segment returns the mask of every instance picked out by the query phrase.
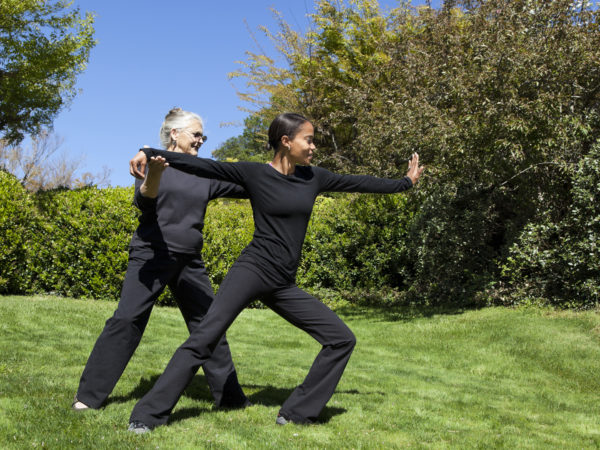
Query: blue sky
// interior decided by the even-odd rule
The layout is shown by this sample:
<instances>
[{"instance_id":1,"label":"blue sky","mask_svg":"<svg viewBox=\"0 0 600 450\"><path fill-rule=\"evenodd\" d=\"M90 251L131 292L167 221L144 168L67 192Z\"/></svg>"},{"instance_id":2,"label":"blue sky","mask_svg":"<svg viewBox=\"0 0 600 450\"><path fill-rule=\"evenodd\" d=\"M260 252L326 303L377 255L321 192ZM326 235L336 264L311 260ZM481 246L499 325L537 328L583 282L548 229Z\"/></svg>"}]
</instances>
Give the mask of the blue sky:
<instances>
[{"instance_id":1,"label":"blue sky","mask_svg":"<svg viewBox=\"0 0 600 450\"><path fill-rule=\"evenodd\" d=\"M105 167L111 170L110 182L111 186L130 186L133 181L128 172L128 161L142 145L158 146L158 131L165 115L174 105L195 112L203 117L208 141L201 149L199 156L210 157L212 151L228 138L240 134L245 113L238 109L244 104L238 99L234 85L227 75L238 68L236 61L245 60L245 51L258 51L249 30L260 40L268 54L275 56L257 28L263 24L273 31L277 30L270 8L276 8L297 31L306 31L309 25L307 14L314 12L314 2L310 0L224 0L220 1L174 0L167 2L140 0L75 0L75 4L85 11L93 11L96 16L95 26L97 45L92 51L87 69L78 79L77 87L81 90L68 109L61 111L54 123L54 131L65 140L61 149L73 158L83 157L81 170L97 174ZM396 0L379 0L383 9L395 6ZM221 126L235 121L240 126ZM432 7L439 7L440 1L432 1ZM235 86L244 88L239 79ZM413 0L413 5L425 3Z\"/></svg>"}]
</instances>

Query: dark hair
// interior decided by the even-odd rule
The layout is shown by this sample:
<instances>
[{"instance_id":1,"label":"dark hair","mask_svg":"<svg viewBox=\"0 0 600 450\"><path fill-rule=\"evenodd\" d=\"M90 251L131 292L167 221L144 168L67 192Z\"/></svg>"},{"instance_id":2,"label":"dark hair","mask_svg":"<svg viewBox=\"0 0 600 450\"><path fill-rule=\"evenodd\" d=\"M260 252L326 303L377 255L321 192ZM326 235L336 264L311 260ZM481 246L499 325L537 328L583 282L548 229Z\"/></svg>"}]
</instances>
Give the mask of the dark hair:
<instances>
[{"instance_id":1,"label":"dark hair","mask_svg":"<svg viewBox=\"0 0 600 450\"><path fill-rule=\"evenodd\" d=\"M293 139L303 124L310 121L305 117L296 113L281 113L271 123L268 132L268 139L269 147L273 149L276 154L280 142L283 136L287 136L291 139Z\"/></svg>"}]
</instances>

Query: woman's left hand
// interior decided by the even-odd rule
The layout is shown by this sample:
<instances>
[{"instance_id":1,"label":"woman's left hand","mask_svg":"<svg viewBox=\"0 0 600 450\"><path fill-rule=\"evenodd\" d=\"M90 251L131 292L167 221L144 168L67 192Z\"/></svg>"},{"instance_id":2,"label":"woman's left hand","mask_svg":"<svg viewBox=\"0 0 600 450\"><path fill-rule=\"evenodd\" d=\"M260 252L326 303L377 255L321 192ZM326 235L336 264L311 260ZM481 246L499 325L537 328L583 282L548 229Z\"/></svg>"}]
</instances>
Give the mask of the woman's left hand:
<instances>
[{"instance_id":1,"label":"woman's left hand","mask_svg":"<svg viewBox=\"0 0 600 450\"><path fill-rule=\"evenodd\" d=\"M406 175L410 178L414 186L418 182L419 178L423 172L425 168L424 166L419 166L419 155L415 152L409 161L408 166L408 170Z\"/></svg>"},{"instance_id":2,"label":"woman's left hand","mask_svg":"<svg viewBox=\"0 0 600 450\"><path fill-rule=\"evenodd\" d=\"M131 159L129 163L130 169L130 174L136 178L144 180L146 171L147 159L145 153L140 150L135 157Z\"/></svg>"}]
</instances>

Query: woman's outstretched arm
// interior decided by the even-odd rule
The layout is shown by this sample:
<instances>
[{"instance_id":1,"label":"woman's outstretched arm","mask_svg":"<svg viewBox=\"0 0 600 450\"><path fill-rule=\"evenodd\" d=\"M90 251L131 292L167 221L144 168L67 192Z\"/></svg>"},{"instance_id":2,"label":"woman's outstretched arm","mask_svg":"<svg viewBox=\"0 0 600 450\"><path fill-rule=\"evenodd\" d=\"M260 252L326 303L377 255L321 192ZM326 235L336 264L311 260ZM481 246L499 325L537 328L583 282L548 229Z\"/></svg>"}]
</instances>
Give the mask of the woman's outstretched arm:
<instances>
[{"instance_id":1,"label":"woman's outstretched arm","mask_svg":"<svg viewBox=\"0 0 600 450\"><path fill-rule=\"evenodd\" d=\"M130 173L138 179L143 172L147 164L148 158L160 156L165 159L170 166L181 171L202 177L232 182L243 185L244 181L244 177L241 163L232 163L220 162L205 158L200 158L188 154L149 148L142 148L138 153L130 162Z\"/></svg>"},{"instance_id":2,"label":"woman's outstretched arm","mask_svg":"<svg viewBox=\"0 0 600 450\"><path fill-rule=\"evenodd\" d=\"M408 189L417 183L425 167L419 167L419 156L415 152L409 162L409 167L406 176L400 179L390 179L382 178L366 175L342 175L331 172L324 169L315 169L319 175L321 192L331 191L344 192L379 193L397 193Z\"/></svg>"}]
</instances>

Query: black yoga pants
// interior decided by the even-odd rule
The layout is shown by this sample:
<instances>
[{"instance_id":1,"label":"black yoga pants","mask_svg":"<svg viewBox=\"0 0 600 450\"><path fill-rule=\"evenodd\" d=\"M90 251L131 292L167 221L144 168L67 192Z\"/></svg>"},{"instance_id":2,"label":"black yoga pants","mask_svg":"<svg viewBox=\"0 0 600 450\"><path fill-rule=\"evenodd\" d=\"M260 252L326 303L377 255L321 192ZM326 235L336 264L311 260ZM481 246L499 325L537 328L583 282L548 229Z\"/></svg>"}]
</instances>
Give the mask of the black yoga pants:
<instances>
[{"instance_id":1,"label":"black yoga pants","mask_svg":"<svg viewBox=\"0 0 600 450\"><path fill-rule=\"evenodd\" d=\"M164 289L168 285L176 299L190 333L199 328L201 323L213 300L213 291L203 262L200 255L179 254L153 250L149 248L130 248L129 262L118 306L113 316L108 319L104 328L93 348L81 377L77 395L78 400L93 408L98 408L104 403L119 379L137 347L147 325L153 305ZM242 407L247 400L239 384L228 344L224 336L218 336L211 358L206 361L203 368L209 387L217 405L224 407Z\"/></svg>"},{"instance_id":2,"label":"black yoga pants","mask_svg":"<svg viewBox=\"0 0 600 450\"><path fill-rule=\"evenodd\" d=\"M195 328L188 339L178 348L163 373L152 388L135 406L129 421L140 421L151 427L166 423L172 410L199 367L206 363L216 348L218 341L240 312L253 300L259 298L270 308L289 322L308 333L323 346L304 381L292 393L282 406L279 413L296 423L306 423L314 421L333 394L352 352L356 341L354 335L338 316L321 302L294 285L274 288L270 282L254 270L239 264L234 264L219 289L217 296L200 327Z\"/></svg>"}]
</instances>

